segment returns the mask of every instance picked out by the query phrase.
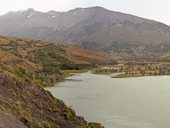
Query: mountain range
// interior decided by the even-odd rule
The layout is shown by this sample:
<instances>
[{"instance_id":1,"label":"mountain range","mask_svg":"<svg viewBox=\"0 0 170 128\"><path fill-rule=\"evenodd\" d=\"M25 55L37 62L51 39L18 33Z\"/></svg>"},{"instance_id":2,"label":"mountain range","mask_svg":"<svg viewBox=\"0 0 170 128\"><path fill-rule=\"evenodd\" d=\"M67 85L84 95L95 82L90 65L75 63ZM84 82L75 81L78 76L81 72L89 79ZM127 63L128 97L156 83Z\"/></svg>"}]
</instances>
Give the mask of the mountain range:
<instances>
[{"instance_id":1,"label":"mountain range","mask_svg":"<svg viewBox=\"0 0 170 128\"><path fill-rule=\"evenodd\" d=\"M111 11L101 7L91 7L89 8L78 8L65 12L57 12L53 10L48 12L40 12L33 9L23 10L25 11L10 12L4 15L0 16L0 35L11 36L26 38L40 39L42 40L54 42L59 42L63 44L72 44L77 45L84 48L92 49L92 50L105 52L114 56L120 56L128 58L140 58L157 60L158 59L168 60L170 57L170 28L168 25L155 21L119 12Z\"/></svg>"}]
</instances>

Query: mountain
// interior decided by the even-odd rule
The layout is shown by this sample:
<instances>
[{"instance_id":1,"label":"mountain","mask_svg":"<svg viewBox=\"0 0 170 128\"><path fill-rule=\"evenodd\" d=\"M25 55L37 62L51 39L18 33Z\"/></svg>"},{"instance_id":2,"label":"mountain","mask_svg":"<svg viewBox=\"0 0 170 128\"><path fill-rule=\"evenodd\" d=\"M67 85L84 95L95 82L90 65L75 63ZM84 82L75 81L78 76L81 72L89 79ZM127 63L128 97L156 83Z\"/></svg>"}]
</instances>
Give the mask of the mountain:
<instances>
[{"instance_id":1,"label":"mountain","mask_svg":"<svg viewBox=\"0 0 170 128\"><path fill-rule=\"evenodd\" d=\"M91 67L97 64L102 64L110 62L109 57L105 54L97 52L93 52L86 49L79 48L71 45L59 45L38 40L34 40L6 37L0 36L0 127L3 128L69 128L103 128L101 124L95 123L89 123L82 117L76 115L75 111L71 108L66 106L63 102L58 99L54 98L50 92L44 90L43 86L47 86L52 85L60 80L64 80L64 71L72 71Z\"/></svg>"},{"instance_id":2,"label":"mountain","mask_svg":"<svg viewBox=\"0 0 170 128\"><path fill-rule=\"evenodd\" d=\"M67 12L57 12L53 10L48 12L41 12L30 9L23 11L14 12L10 12L0 17L0 34L3 35L40 39L48 41L59 42L66 44L74 44L79 46L97 51L101 51L106 52L112 55L119 55L123 56L127 58L146 58L155 60L158 59L170 59L170 52L169 54L170 47L170 28L169 26L159 22L142 18L135 16L118 12L111 11L100 7L91 7L89 8L78 8L71 10Z\"/></svg>"}]
</instances>

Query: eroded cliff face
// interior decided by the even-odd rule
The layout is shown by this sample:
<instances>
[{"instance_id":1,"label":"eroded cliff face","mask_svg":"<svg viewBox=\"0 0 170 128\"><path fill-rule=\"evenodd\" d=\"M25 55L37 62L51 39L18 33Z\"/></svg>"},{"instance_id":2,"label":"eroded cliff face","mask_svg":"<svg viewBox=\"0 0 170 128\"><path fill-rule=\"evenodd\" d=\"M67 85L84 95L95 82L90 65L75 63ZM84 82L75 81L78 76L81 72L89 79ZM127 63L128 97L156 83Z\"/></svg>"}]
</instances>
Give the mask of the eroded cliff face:
<instances>
[{"instance_id":1,"label":"eroded cliff face","mask_svg":"<svg viewBox=\"0 0 170 128\"><path fill-rule=\"evenodd\" d=\"M41 87L37 85L30 82L27 82L6 71L0 70L0 124L1 128L24 128L28 127L35 128L101 128L103 127L99 124L95 123L87 123L84 119L83 117L76 116L76 114L74 110L68 107L61 101L55 98L47 91L46 91Z\"/></svg>"}]
</instances>

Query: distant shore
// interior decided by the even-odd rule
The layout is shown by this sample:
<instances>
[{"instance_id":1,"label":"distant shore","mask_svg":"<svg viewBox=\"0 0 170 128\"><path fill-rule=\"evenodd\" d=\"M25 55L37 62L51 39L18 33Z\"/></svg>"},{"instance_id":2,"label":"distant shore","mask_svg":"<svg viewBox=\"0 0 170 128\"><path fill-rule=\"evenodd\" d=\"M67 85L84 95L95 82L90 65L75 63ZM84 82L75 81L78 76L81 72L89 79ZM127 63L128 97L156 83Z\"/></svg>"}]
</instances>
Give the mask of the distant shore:
<instances>
[{"instance_id":1,"label":"distant shore","mask_svg":"<svg viewBox=\"0 0 170 128\"><path fill-rule=\"evenodd\" d=\"M95 69L94 68L92 72L95 74L111 75L111 77L116 78L122 78L137 77L154 76L161 76L170 75L170 66L169 62L168 64L157 63L159 64L149 63L141 63L137 64L122 64L105 66L101 66Z\"/></svg>"}]
</instances>

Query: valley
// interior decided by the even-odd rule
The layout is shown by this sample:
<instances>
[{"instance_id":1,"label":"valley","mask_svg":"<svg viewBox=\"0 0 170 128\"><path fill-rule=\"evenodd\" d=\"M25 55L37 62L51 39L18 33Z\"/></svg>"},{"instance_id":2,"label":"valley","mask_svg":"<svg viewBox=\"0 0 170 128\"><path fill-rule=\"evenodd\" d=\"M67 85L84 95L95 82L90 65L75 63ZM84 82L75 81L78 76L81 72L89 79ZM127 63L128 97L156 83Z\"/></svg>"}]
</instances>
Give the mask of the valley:
<instances>
[{"instance_id":1,"label":"valley","mask_svg":"<svg viewBox=\"0 0 170 128\"><path fill-rule=\"evenodd\" d=\"M169 105L170 91L169 85L170 75L170 26L160 22L120 12L109 10L99 6L93 6L95 7L77 8L62 12L58 12L53 10L46 12L37 11L31 8L26 10L18 11L12 11L0 16L0 112L0 128L105 128L166 128L170 127Z\"/></svg>"},{"instance_id":2,"label":"valley","mask_svg":"<svg viewBox=\"0 0 170 128\"><path fill-rule=\"evenodd\" d=\"M19 38L1 36L0 39L0 97L0 114L8 114L8 116L4 116L3 120L0 118L4 128L9 126L6 123L8 119L13 121L14 125L20 127L31 127L35 128L40 127L44 128L48 127L57 128L55 127L84 128L103 128L102 124L96 123L89 123L82 117L76 115L75 111L71 108L66 106L61 100L57 99L47 91L44 90L43 87L53 86L57 83L63 81L67 76L72 75L90 70L92 70L97 74L108 74L124 72L126 74L119 74L116 78L136 77L143 76L153 76L170 75L169 65L168 61L163 62L159 62L147 61L143 62L132 59L131 60L119 58L113 58L108 54L101 52L97 52L71 45L56 44L39 40L35 40ZM69 82L74 82L74 79L71 79ZM97 122L101 120L91 120Z\"/></svg>"}]
</instances>

